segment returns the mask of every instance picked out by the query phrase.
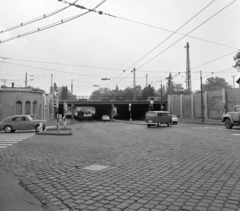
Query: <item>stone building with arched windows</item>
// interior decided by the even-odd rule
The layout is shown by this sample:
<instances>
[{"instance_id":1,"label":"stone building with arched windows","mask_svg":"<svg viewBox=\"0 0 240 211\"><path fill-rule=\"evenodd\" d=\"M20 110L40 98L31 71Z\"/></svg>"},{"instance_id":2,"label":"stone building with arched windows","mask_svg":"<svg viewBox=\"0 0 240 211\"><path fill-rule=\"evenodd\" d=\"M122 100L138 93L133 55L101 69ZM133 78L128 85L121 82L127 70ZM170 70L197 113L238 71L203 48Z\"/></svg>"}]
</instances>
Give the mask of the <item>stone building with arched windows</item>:
<instances>
[{"instance_id":1,"label":"stone building with arched windows","mask_svg":"<svg viewBox=\"0 0 240 211\"><path fill-rule=\"evenodd\" d=\"M0 91L0 121L7 117L14 115L27 114L28 114L37 119L50 119L51 114L53 113L52 110L52 96L50 95L43 94L42 92L29 88L16 88L12 87L14 88L1 88Z\"/></svg>"}]
</instances>

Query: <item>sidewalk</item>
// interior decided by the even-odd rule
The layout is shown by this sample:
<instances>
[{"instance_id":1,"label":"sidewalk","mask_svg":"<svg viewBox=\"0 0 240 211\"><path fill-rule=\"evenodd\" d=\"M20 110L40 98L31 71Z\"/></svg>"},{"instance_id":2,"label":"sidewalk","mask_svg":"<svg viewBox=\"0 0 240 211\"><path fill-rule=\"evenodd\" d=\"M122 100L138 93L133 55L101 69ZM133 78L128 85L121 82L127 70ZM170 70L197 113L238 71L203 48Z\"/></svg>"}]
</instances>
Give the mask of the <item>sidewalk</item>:
<instances>
[{"instance_id":1,"label":"sidewalk","mask_svg":"<svg viewBox=\"0 0 240 211\"><path fill-rule=\"evenodd\" d=\"M0 168L0 211L45 211L50 208L45 207L46 209L42 208L44 207L42 203L27 191L20 185L18 180L9 174L4 170ZM53 120L49 120L48 122L48 126L53 129L57 127L57 120L55 119ZM66 124L71 124L71 120L66 122L68 123Z\"/></svg>"},{"instance_id":2,"label":"sidewalk","mask_svg":"<svg viewBox=\"0 0 240 211\"><path fill-rule=\"evenodd\" d=\"M29 193L21 186L18 184L20 182L10 175L5 171L1 169L0 170L0 210L3 211L44 211L42 204L34 197Z\"/></svg>"},{"instance_id":3,"label":"sidewalk","mask_svg":"<svg viewBox=\"0 0 240 211\"><path fill-rule=\"evenodd\" d=\"M193 118L195 119L182 118L178 118L179 122L178 122L179 124L183 123L196 124L213 125L224 125L224 124L221 120L217 120L209 119L203 121L205 122L201 122L201 119ZM131 121L127 120L123 120L111 119L114 121L119 122L123 122L131 124L145 125L145 124L144 120L133 120Z\"/></svg>"},{"instance_id":4,"label":"sidewalk","mask_svg":"<svg viewBox=\"0 0 240 211\"><path fill-rule=\"evenodd\" d=\"M224 123L219 119L220 120L210 119L205 119L204 122L201 122L201 121L200 117L199 119L195 118L194 119L182 118L177 118L179 119L179 123L189 123L200 124L215 125L224 125Z\"/></svg>"}]
</instances>

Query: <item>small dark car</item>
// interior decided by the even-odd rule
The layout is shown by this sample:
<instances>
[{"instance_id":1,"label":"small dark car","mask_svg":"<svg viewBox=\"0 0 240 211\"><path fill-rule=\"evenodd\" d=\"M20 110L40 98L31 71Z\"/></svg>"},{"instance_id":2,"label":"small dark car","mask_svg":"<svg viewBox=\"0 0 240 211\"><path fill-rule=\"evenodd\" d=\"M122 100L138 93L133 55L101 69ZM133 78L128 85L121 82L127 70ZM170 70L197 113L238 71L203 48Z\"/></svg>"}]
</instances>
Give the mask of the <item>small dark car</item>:
<instances>
[{"instance_id":1,"label":"small dark car","mask_svg":"<svg viewBox=\"0 0 240 211\"><path fill-rule=\"evenodd\" d=\"M12 116L5 119L0 122L0 131L3 130L7 133L14 132L17 130L33 130L35 129L37 133L38 132L40 131L40 124L41 122L44 131L47 126L47 120L33 120L31 116L29 115L14 115L16 116Z\"/></svg>"}]
</instances>

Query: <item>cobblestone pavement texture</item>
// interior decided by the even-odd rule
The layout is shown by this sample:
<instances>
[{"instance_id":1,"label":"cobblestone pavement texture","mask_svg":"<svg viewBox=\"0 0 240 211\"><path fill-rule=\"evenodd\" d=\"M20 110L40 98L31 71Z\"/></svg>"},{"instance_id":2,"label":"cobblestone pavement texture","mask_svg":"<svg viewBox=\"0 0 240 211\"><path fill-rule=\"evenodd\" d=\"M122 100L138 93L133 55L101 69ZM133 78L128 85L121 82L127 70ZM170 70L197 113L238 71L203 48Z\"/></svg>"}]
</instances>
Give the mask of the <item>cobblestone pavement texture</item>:
<instances>
[{"instance_id":1,"label":"cobblestone pavement texture","mask_svg":"<svg viewBox=\"0 0 240 211\"><path fill-rule=\"evenodd\" d=\"M238 211L240 199L240 129L225 130L222 125L214 126L192 125L183 123L176 126L165 126L148 128L142 125L127 124L115 122L91 122L72 125L73 136L34 136L20 142L0 151L0 168L4 169L19 179L21 183L29 192L53 205L59 210L65 211L69 210L130 211L157 211L161 210L170 211L206 211ZM109 167L98 171L89 170L85 168L95 164Z\"/></svg>"}]
</instances>

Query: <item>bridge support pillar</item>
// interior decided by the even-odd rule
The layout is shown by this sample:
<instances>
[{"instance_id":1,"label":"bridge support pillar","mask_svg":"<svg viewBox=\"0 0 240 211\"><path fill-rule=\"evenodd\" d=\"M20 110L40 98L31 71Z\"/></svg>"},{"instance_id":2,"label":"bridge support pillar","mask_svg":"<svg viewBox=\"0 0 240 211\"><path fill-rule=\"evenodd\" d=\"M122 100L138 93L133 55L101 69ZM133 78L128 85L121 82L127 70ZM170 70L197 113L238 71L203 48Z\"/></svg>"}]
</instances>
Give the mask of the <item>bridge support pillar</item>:
<instances>
[{"instance_id":1,"label":"bridge support pillar","mask_svg":"<svg viewBox=\"0 0 240 211\"><path fill-rule=\"evenodd\" d=\"M72 110L71 115L71 119L73 122L74 118L74 104L72 100L71 105L71 112Z\"/></svg>"}]
</instances>

